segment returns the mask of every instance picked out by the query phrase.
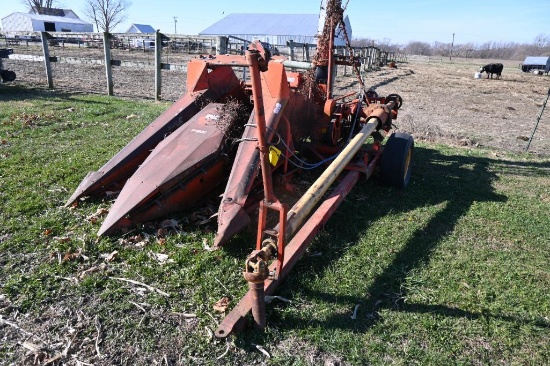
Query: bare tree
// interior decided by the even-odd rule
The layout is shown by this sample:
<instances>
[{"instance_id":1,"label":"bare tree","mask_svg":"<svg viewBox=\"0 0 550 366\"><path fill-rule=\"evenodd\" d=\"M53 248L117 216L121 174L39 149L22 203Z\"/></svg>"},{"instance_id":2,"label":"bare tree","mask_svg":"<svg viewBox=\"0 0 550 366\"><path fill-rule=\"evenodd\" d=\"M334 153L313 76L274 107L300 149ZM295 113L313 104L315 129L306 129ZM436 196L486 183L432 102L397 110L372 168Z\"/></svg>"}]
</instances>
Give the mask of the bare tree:
<instances>
[{"instance_id":1,"label":"bare tree","mask_svg":"<svg viewBox=\"0 0 550 366\"><path fill-rule=\"evenodd\" d=\"M451 45L450 43L446 43L435 41L431 46L433 54L436 55L444 57L449 57L450 55L450 51Z\"/></svg>"},{"instance_id":2,"label":"bare tree","mask_svg":"<svg viewBox=\"0 0 550 366\"><path fill-rule=\"evenodd\" d=\"M375 40L368 38L355 38L357 39L353 39L351 43L353 47L367 47L372 46L375 44Z\"/></svg>"},{"instance_id":3,"label":"bare tree","mask_svg":"<svg viewBox=\"0 0 550 366\"><path fill-rule=\"evenodd\" d=\"M538 52L542 54L544 51L544 49L549 47L550 45L550 38L548 35L544 34L540 34L535 37L534 44L538 49Z\"/></svg>"},{"instance_id":4,"label":"bare tree","mask_svg":"<svg viewBox=\"0 0 550 366\"><path fill-rule=\"evenodd\" d=\"M411 41L406 45L404 49L407 53L415 55L433 56L433 51L432 47L429 43L417 41Z\"/></svg>"},{"instance_id":5,"label":"bare tree","mask_svg":"<svg viewBox=\"0 0 550 366\"><path fill-rule=\"evenodd\" d=\"M56 1L52 0L21 0L21 3L28 6L30 11L30 9L33 9L38 14L43 14L47 12L47 10L53 8L54 2Z\"/></svg>"},{"instance_id":6,"label":"bare tree","mask_svg":"<svg viewBox=\"0 0 550 366\"><path fill-rule=\"evenodd\" d=\"M84 14L88 17L95 23L98 31L101 29L105 32L109 32L127 18L127 11L131 4L131 0L85 0Z\"/></svg>"}]
</instances>

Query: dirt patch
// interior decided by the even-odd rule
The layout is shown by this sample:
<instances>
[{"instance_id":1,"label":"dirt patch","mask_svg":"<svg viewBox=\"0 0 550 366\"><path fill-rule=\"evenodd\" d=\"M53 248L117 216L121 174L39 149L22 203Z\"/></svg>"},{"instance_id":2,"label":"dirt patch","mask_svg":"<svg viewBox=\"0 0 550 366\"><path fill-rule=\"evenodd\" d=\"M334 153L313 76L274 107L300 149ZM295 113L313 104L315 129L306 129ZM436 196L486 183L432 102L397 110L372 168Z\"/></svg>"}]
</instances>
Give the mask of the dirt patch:
<instances>
[{"instance_id":1,"label":"dirt patch","mask_svg":"<svg viewBox=\"0 0 550 366\"><path fill-rule=\"evenodd\" d=\"M452 63L447 62L428 63L412 62L398 64L397 69L383 68L378 71L368 73L364 76L366 87L370 86L381 95L396 93L402 96L403 104L396 124L398 129L412 133L417 140L425 140L469 146L485 146L518 152L523 151L527 143L526 138L530 137L547 95L550 84L550 77L531 74L521 72L516 64L512 62L505 63L502 79L475 79L474 75L485 61L465 60L457 60ZM541 154L548 154L550 150L550 104L543 114L529 151ZM350 88L347 83L341 81L338 86L342 89Z\"/></svg>"}]
</instances>

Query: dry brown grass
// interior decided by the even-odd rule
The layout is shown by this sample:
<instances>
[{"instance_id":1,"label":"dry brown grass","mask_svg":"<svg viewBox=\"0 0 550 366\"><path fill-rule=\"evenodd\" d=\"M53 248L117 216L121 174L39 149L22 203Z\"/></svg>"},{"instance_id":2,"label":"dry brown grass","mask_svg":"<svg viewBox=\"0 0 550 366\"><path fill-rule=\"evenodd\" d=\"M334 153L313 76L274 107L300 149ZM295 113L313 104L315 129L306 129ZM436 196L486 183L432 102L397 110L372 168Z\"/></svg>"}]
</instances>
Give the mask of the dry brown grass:
<instances>
[{"instance_id":1,"label":"dry brown grass","mask_svg":"<svg viewBox=\"0 0 550 366\"><path fill-rule=\"evenodd\" d=\"M491 79L475 79L474 74L479 70L479 66L489 61L461 59L451 62L412 62L398 64L397 69L385 68L375 72L366 73L364 77L366 86L371 86L381 95L396 93L402 96L404 101L396 124L400 130L410 132L419 140L424 140L455 144L461 146L484 146L520 152L524 149L527 143L524 139L530 136L547 95L550 84L550 77L523 73L514 62L504 62L504 69L501 80ZM550 105L544 112L530 148L531 153L546 154L550 151ZM350 75L345 77L340 81L338 91L342 93L353 85L354 78Z\"/></svg>"}]
</instances>

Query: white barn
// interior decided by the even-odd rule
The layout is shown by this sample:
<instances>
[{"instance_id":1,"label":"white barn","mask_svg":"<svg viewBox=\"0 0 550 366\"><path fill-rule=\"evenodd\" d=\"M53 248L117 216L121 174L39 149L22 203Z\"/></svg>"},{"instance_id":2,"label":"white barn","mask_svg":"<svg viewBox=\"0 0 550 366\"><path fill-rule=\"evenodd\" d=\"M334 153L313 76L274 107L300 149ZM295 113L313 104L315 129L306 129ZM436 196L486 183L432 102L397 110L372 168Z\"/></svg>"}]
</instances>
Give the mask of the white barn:
<instances>
[{"instance_id":1,"label":"white barn","mask_svg":"<svg viewBox=\"0 0 550 366\"><path fill-rule=\"evenodd\" d=\"M16 12L2 18L2 27L4 32L17 31L26 31L30 32L37 31L60 32L93 32L93 26L91 23L81 20L72 10L63 10L65 16L59 16L40 14Z\"/></svg>"}]
</instances>

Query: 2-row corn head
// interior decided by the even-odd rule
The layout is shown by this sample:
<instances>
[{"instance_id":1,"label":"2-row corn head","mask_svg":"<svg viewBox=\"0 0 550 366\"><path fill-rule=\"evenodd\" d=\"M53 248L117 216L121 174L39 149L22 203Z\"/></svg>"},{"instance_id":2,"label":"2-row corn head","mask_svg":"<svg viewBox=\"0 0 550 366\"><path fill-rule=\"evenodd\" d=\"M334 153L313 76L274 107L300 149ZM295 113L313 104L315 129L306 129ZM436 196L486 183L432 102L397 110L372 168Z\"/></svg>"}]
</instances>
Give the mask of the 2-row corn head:
<instances>
[{"instance_id":1,"label":"2-row corn head","mask_svg":"<svg viewBox=\"0 0 550 366\"><path fill-rule=\"evenodd\" d=\"M244 276L249 284L249 291L223 321L215 333L219 337L225 337L241 328L248 313L252 312L255 325L262 329L266 322L264 296L272 293L304 252L307 246L361 177L369 178L379 167L380 179L389 184L404 187L409 183L413 144L412 136L395 132L382 144L403 101L396 93L383 98L365 89L360 76L361 92L337 97L332 95L335 66L345 64L357 69L358 63L354 57L337 58L333 50L335 29L343 23L341 1L324 1L323 31L319 38L319 49L312 68L304 72L292 72L285 68L286 58L272 57L259 42L252 42L244 56L221 55L193 60L188 63L187 93L159 117L98 171L89 173L68 201L68 206L85 196L101 196L107 191L121 191L99 231L99 235L111 235L124 228L186 210L198 205L221 185L226 185L218 210L218 229L214 245L220 248L251 222L250 214L259 208L257 239L255 249L245 261ZM277 187L292 189L292 177L301 170L326 167L320 176L292 207L278 198L275 192ZM249 81L239 81L233 69L237 67L249 68ZM268 215L278 223L268 228ZM335 181L336 186L329 194L325 195Z\"/></svg>"}]
</instances>

